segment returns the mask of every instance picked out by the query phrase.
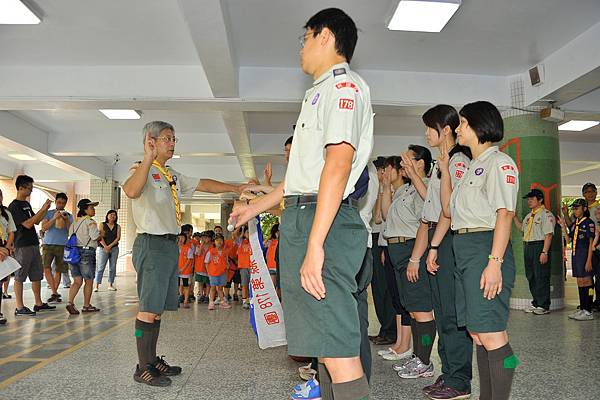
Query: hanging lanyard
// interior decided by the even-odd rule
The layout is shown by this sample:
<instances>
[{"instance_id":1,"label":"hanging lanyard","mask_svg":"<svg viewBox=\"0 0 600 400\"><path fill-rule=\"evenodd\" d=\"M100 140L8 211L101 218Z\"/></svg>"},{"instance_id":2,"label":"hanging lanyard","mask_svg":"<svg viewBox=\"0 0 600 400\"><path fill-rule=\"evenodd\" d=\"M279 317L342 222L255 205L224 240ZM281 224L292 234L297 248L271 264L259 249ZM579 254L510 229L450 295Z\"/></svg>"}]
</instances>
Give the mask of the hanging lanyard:
<instances>
[{"instance_id":1,"label":"hanging lanyard","mask_svg":"<svg viewBox=\"0 0 600 400\"><path fill-rule=\"evenodd\" d=\"M152 164L154 166L158 169L160 173L162 173L167 180L169 184L174 203L177 223L180 227L182 223L182 219L179 199L178 195L175 181L170 173L167 169L163 167L155 160Z\"/></svg>"},{"instance_id":2,"label":"hanging lanyard","mask_svg":"<svg viewBox=\"0 0 600 400\"><path fill-rule=\"evenodd\" d=\"M579 231L579 227L580 223L584 222L587 218L588 217L585 217L581 219L582 220L578 219L576 220L575 227L574 235L572 243L572 250L574 253L576 249L577 239Z\"/></svg>"},{"instance_id":3,"label":"hanging lanyard","mask_svg":"<svg viewBox=\"0 0 600 400\"><path fill-rule=\"evenodd\" d=\"M525 241L529 241L531 234L533 226L534 219L538 212L544 208L544 206L539 206L536 210L532 210L531 216L530 217L528 221L527 230L525 234Z\"/></svg>"}]
</instances>

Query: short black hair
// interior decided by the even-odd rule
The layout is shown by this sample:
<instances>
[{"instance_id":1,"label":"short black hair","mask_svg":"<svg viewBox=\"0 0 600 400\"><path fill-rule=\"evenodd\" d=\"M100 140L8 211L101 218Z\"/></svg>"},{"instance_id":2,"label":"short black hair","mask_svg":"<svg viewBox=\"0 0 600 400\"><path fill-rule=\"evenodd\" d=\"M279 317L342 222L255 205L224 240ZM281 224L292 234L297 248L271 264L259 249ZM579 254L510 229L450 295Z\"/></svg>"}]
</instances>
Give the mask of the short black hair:
<instances>
[{"instance_id":1,"label":"short black hair","mask_svg":"<svg viewBox=\"0 0 600 400\"><path fill-rule=\"evenodd\" d=\"M193 232L193 226L190 224L185 224L181 226L181 233L188 232Z\"/></svg>"},{"instance_id":2,"label":"short black hair","mask_svg":"<svg viewBox=\"0 0 600 400\"><path fill-rule=\"evenodd\" d=\"M430 150L424 146L412 144L407 148L415 153L415 157L417 161L422 160L424 161L424 172L428 175L431 169L432 163L432 156Z\"/></svg>"},{"instance_id":3,"label":"short black hair","mask_svg":"<svg viewBox=\"0 0 600 400\"><path fill-rule=\"evenodd\" d=\"M215 234L214 241L215 239L215 241L219 239L224 240L224 236L221 234Z\"/></svg>"},{"instance_id":4,"label":"short black hair","mask_svg":"<svg viewBox=\"0 0 600 400\"><path fill-rule=\"evenodd\" d=\"M270 239L276 239L276 233L279 232L279 223L277 223L272 226L270 234Z\"/></svg>"},{"instance_id":5,"label":"short black hair","mask_svg":"<svg viewBox=\"0 0 600 400\"><path fill-rule=\"evenodd\" d=\"M61 199L66 200L64 201L68 201L68 198L66 194L61 192L62 193L58 193L55 197L56 200Z\"/></svg>"},{"instance_id":6,"label":"short black hair","mask_svg":"<svg viewBox=\"0 0 600 400\"><path fill-rule=\"evenodd\" d=\"M110 209L106 214L105 219L105 223L108 223L108 216L112 213L116 214L115 215L115 225L118 221L118 214L116 210Z\"/></svg>"},{"instance_id":7,"label":"short black hair","mask_svg":"<svg viewBox=\"0 0 600 400\"><path fill-rule=\"evenodd\" d=\"M15 181L15 185L17 190L24 187L29 184L33 184L34 180L30 176L26 175L18 175Z\"/></svg>"},{"instance_id":8,"label":"short black hair","mask_svg":"<svg viewBox=\"0 0 600 400\"><path fill-rule=\"evenodd\" d=\"M496 143L502 140L504 136L504 126L502 117L496 106L489 102L485 101L479 101L467 104L460 110L459 114L466 119L471 127L475 132L481 144L488 142Z\"/></svg>"},{"instance_id":9,"label":"short black hair","mask_svg":"<svg viewBox=\"0 0 600 400\"><path fill-rule=\"evenodd\" d=\"M582 186L582 193L586 191L586 190L590 188L594 190L595 191L597 191L597 188L595 184L590 182L586 183Z\"/></svg>"},{"instance_id":10,"label":"short black hair","mask_svg":"<svg viewBox=\"0 0 600 400\"><path fill-rule=\"evenodd\" d=\"M335 38L335 47L337 54L343 56L349 64L353 56L358 37L355 23L345 12L337 8L328 8L320 11L309 19L303 29L312 29L314 38L325 28L328 28L333 34Z\"/></svg>"},{"instance_id":11,"label":"short black hair","mask_svg":"<svg viewBox=\"0 0 600 400\"><path fill-rule=\"evenodd\" d=\"M284 147L288 145L292 145L293 137L294 136L290 136L285 142L284 145Z\"/></svg>"},{"instance_id":12,"label":"short black hair","mask_svg":"<svg viewBox=\"0 0 600 400\"><path fill-rule=\"evenodd\" d=\"M384 162L383 168L387 168L389 166L393 166L391 167L398 171L402 169L401 162L401 157L397 156L391 156L387 158L386 158Z\"/></svg>"},{"instance_id":13,"label":"short black hair","mask_svg":"<svg viewBox=\"0 0 600 400\"><path fill-rule=\"evenodd\" d=\"M213 228L216 230L217 228L221 228L219 229L223 230L222 226L218 225L217 225Z\"/></svg>"}]
</instances>

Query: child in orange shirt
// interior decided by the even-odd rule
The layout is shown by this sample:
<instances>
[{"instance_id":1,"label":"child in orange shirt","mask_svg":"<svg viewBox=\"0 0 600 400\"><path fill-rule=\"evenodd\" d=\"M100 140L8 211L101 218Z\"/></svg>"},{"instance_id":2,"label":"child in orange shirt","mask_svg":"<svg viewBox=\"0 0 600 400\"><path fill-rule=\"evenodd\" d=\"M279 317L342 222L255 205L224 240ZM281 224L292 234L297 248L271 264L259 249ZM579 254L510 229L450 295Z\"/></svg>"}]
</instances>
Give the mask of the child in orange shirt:
<instances>
[{"instance_id":1,"label":"child in orange shirt","mask_svg":"<svg viewBox=\"0 0 600 400\"><path fill-rule=\"evenodd\" d=\"M215 234L215 247L210 248L207 253L205 258L205 262L210 282L209 303L208 310L215 310L215 294L218 295L220 307L226 309L232 308L224 297L223 287L226 283L229 266L228 256L223 248L224 242L224 237L220 234Z\"/></svg>"},{"instance_id":2,"label":"child in orange shirt","mask_svg":"<svg viewBox=\"0 0 600 400\"><path fill-rule=\"evenodd\" d=\"M277 269L276 252L278 244L279 234L279 224L274 224L271 230L270 239L267 244L266 255L266 263L272 280L275 287L277 286Z\"/></svg>"},{"instance_id":3,"label":"child in orange shirt","mask_svg":"<svg viewBox=\"0 0 600 400\"><path fill-rule=\"evenodd\" d=\"M199 238L199 242L195 250L194 259L195 279L196 283L199 288L198 293L197 291L198 296L197 303L208 303L208 299L210 284L209 279L204 260L209 249L212 245L210 237L206 232L202 232Z\"/></svg>"},{"instance_id":4,"label":"child in orange shirt","mask_svg":"<svg viewBox=\"0 0 600 400\"><path fill-rule=\"evenodd\" d=\"M179 261L178 265L179 271L179 287L180 303L183 299L183 308L190 308L189 303L189 279L193 271L193 261L194 255L191 240L188 240L186 234L180 234L178 238L179 254Z\"/></svg>"},{"instance_id":5,"label":"child in orange shirt","mask_svg":"<svg viewBox=\"0 0 600 400\"><path fill-rule=\"evenodd\" d=\"M252 249L249 240L248 226L243 226L241 232L243 239L238 249L238 269L240 272L242 291L242 304L243 309L250 309L249 294L250 272L249 270L251 262Z\"/></svg>"}]
</instances>

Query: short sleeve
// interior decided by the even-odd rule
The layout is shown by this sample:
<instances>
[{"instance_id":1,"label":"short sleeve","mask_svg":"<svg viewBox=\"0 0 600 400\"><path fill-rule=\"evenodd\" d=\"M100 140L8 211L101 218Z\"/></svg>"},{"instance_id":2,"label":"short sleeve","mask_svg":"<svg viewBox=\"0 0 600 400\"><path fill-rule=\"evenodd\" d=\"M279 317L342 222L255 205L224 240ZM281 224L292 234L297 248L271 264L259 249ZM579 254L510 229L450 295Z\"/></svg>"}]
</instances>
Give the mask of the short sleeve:
<instances>
[{"instance_id":1,"label":"short sleeve","mask_svg":"<svg viewBox=\"0 0 600 400\"><path fill-rule=\"evenodd\" d=\"M8 207L8 208L11 213L13 217L13 220L16 226L21 225L23 221L24 223L28 218L25 214L16 203L11 203Z\"/></svg>"},{"instance_id":2,"label":"short sleeve","mask_svg":"<svg viewBox=\"0 0 600 400\"><path fill-rule=\"evenodd\" d=\"M453 189L457 183L464 177L468 168L470 161L463 153L458 153L454 156L453 156L449 166L449 171L451 179L451 184Z\"/></svg>"},{"instance_id":3,"label":"short sleeve","mask_svg":"<svg viewBox=\"0 0 600 400\"><path fill-rule=\"evenodd\" d=\"M586 237L591 238L595 238L595 223L591 220L589 220L588 225L588 229L585 231L587 232Z\"/></svg>"},{"instance_id":4,"label":"short sleeve","mask_svg":"<svg viewBox=\"0 0 600 400\"><path fill-rule=\"evenodd\" d=\"M551 212L547 212L545 216L543 218L542 224L542 228L544 235L553 234L554 232L556 222L554 216Z\"/></svg>"},{"instance_id":5,"label":"short sleeve","mask_svg":"<svg viewBox=\"0 0 600 400\"><path fill-rule=\"evenodd\" d=\"M324 146L345 142L350 144L355 149L357 149L360 136L359 121L360 111L365 105L358 103L362 101L361 97L357 92L358 90L353 83L340 81L332 89L330 95L325 104L323 127Z\"/></svg>"},{"instance_id":6,"label":"short sleeve","mask_svg":"<svg viewBox=\"0 0 600 400\"><path fill-rule=\"evenodd\" d=\"M210 261L211 255L210 251L207 251L206 255L205 256L204 262L207 263L211 262Z\"/></svg>"},{"instance_id":7,"label":"short sleeve","mask_svg":"<svg viewBox=\"0 0 600 400\"><path fill-rule=\"evenodd\" d=\"M172 172L176 177L183 197L192 197L198 186L200 179L198 178L191 177L184 175L172 170Z\"/></svg>"},{"instance_id":8,"label":"short sleeve","mask_svg":"<svg viewBox=\"0 0 600 400\"><path fill-rule=\"evenodd\" d=\"M17 230L14 220L11 213L7 209L8 221L8 232L16 232Z\"/></svg>"},{"instance_id":9,"label":"short sleeve","mask_svg":"<svg viewBox=\"0 0 600 400\"><path fill-rule=\"evenodd\" d=\"M91 240L94 241L100 238L100 232L97 223L96 224L94 220L89 220L88 225L88 233L90 237Z\"/></svg>"},{"instance_id":10,"label":"short sleeve","mask_svg":"<svg viewBox=\"0 0 600 400\"><path fill-rule=\"evenodd\" d=\"M516 211L516 202L519 185L518 178L518 174L515 166L512 161L497 159L492 163L487 180L487 200L494 210L505 209L510 212Z\"/></svg>"},{"instance_id":11,"label":"short sleeve","mask_svg":"<svg viewBox=\"0 0 600 400\"><path fill-rule=\"evenodd\" d=\"M423 200L416 189L413 198L413 204L415 215L416 217L417 215L417 219L420 219L424 205L424 198ZM427 186L427 182L423 182L426 184Z\"/></svg>"}]
</instances>

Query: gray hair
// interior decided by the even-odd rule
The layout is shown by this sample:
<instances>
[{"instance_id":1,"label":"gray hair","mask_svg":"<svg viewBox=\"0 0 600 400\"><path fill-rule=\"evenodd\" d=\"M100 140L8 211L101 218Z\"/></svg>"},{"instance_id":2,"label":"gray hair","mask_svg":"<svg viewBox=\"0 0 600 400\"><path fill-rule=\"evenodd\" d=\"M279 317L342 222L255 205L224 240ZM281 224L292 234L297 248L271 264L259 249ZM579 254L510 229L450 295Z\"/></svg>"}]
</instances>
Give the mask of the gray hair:
<instances>
[{"instance_id":1,"label":"gray hair","mask_svg":"<svg viewBox=\"0 0 600 400\"><path fill-rule=\"evenodd\" d=\"M162 121L153 121L146 124L145 125L142 132L142 139L144 143L147 133L153 138L157 138L163 130L167 129L171 130L175 132L174 126L169 123Z\"/></svg>"}]
</instances>

